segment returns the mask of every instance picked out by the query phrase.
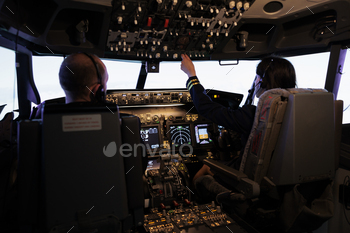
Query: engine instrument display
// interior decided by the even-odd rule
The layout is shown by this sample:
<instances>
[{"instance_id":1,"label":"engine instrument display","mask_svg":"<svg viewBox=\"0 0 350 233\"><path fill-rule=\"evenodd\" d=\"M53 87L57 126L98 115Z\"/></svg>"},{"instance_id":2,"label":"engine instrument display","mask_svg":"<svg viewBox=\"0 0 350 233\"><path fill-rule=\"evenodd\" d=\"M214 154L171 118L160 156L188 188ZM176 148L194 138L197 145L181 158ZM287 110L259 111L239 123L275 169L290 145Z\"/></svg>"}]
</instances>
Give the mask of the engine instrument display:
<instances>
[{"instance_id":1,"label":"engine instrument display","mask_svg":"<svg viewBox=\"0 0 350 233\"><path fill-rule=\"evenodd\" d=\"M170 128L169 132L170 134L172 144L176 147L180 146L184 144L191 144L191 136L190 125L171 125Z\"/></svg>"},{"instance_id":2,"label":"engine instrument display","mask_svg":"<svg viewBox=\"0 0 350 233\"><path fill-rule=\"evenodd\" d=\"M151 149L159 148L159 140L158 127L156 126L152 127L142 127L140 131L141 137L145 144Z\"/></svg>"},{"instance_id":3,"label":"engine instrument display","mask_svg":"<svg viewBox=\"0 0 350 233\"><path fill-rule=\"evenodd\" d=\"M199 124L195 125L195 135L197 144L203 145L204 144L208 144L212 142L212 139L210 139L208 131L209 124Z\"/></svg>"}]
</instances>

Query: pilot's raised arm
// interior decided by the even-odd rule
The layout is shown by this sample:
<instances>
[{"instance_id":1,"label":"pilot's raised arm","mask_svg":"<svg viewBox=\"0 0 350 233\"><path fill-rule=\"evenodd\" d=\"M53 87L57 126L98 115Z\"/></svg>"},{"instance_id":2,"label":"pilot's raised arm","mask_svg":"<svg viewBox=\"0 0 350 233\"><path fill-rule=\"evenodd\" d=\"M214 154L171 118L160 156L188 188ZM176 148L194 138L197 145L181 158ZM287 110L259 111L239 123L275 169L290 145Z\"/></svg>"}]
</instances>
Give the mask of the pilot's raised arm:
<instances>
[{"instance_id":1,"label":"pilot's raised arm","mask_svg":"<svg viewBox=\"0 0 350 233\"><path fill-rule=\"evenodd\" d=\"M252 127L256 108L255 106L251 105L244 106L235 110L227 108L220 104L212 101L210 97L206 94L206 90L204 88L200 83L199 79L196 75L195 67L191 60L187 55L183 54L182 57L181 69L188 75L188 79L186 83L186 86L190 93L194 104L199 114L203 116L217 124L236 131L242 136L242 145L245 145L246 142Z\"/></svg>"}]
</instances>

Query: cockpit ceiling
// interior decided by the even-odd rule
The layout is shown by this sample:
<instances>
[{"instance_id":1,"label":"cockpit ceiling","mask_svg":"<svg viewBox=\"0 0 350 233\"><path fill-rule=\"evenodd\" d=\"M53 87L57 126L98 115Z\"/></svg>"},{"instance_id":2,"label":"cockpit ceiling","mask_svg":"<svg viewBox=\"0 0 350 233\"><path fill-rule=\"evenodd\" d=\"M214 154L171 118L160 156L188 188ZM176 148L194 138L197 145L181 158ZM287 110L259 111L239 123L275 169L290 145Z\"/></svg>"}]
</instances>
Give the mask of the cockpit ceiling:
<instances>
[{"instance_id":1,"label":"cockpit ceiling","mask_svg":"<svg viewBox=\"0 0 350 233\"><path fill-rule=\"evenodd\" d=\"M255 0L238 1L226 0L115 0L111 1L89 0L0 0L0 36L10 41L24 46L37 55L53 55L68 54L79 51L84 51L94 53L102 57L132 60L147 60L151 59L172 61L181 59L180 54L185 53L189 54L193 60L210 60L250 59L259 58L271 53L288 56L328 51L331 44L340 44L345 48L350 46L350 0L309 0L287 1Z\"/></svg>"}]
</instances>

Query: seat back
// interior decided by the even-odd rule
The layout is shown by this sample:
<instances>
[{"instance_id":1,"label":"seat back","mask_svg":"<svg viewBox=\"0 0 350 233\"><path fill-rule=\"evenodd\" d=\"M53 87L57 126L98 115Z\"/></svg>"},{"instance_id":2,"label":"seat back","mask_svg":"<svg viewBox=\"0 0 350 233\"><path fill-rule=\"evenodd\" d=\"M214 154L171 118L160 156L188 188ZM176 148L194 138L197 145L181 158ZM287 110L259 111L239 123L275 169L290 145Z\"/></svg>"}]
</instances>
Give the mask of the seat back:
<instances>
[{"instance_id":1,"label":"seat back","mask_svg":"<svg viewBox=\"0 0 350 233\"><path fill-rule=\"evenodd\" d=\"M334 139L335 135L334 122L334 99L333 94L322 90L305 90L291 89L285 114L280 133L272 159L266 176L276 185L284 185L302 183L326 179L334 177L335 167L335 160Z\"/></svg>"},{"instance_id":2,"label":"seat back","mask_svg":"<svg viewBox=\"0 0 350 233\"><path fill-rule=\"evenodd\" d=\"M99 106L88 104L61 105L48 105L44 107L42 123L42 160L41 169L44 214L45 213L46 230L59 226L66 229L77 223L88 228L90 223L108 215L117 220L124 220L128 214L128 207L123 156L120 155L119 149L122 143L119 116L117 106Z\"/></svg>"},{"instance_id":3,"label":"seat back","mask_svg":"<svg viewBox=\"0 0 350 233\"><path fill-rule=\"evenodd\" d=\"M38 226L41 231L46 232L54 227L56 232L68 232L73 225L77 228L85 227L86 232L94 228L107 230L106 226L111 227L113 232L119 232L114 226L120 226L119 221L123 222L123 230L131 229L135 226L142 225L144 216L143 209L144 204L143 181L142 177L144 169L143 158L144 154L142 150L140 132L140 122L138 117L121 114L119 121L117 106L99 106L88 104L56 105L46 104L42 120L21 121L18 125L18 150L19 164L18 168L19 218L19 226ZM121 155L121 144L130 155ZM90 123L85 120L92 118ZM106 186L110 186L106 191Z\"/></svg>"},{"instance_id":4,"label":"seat back","mask_svg":"<svg viewBox=\"0 0 350 233\"><path fill-rule=\"evenodd\" d=\"M265 92L259 99L254 121L250 135L247 141L240 168L240 171L245 173L248 177L250 179L260 184L267 171L279 134L287 104L287 97L289 96L289 92L283 89L273 89Z\"/></svg>"},{"instance_id":5,"label":"seat back","mask_svg":"<svg viewBox=\"0 0 350 233\"><path fill-rule=\"evenodd\" d=\"M256 112L254 123L245 150L242 160L240 170L249 176L249 178L260 184L264 177L268 178L276 185L283 185L300 183L332 177L334 174L334 165L331 169L330 164L334 164L334 107L333 94L321 89L273 89L266 92L260 97Z\"/></svg>"}]
</instances>

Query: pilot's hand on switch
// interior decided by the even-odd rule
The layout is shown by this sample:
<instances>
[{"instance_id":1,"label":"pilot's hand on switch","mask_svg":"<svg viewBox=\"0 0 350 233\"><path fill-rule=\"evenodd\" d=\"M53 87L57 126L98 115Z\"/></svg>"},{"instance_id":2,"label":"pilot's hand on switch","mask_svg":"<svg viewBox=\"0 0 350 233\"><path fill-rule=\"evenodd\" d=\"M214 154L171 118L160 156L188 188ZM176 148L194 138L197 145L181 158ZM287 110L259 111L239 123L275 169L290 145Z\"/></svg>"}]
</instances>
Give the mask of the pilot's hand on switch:
<instances>
[{"instance_id":1,"label":"pilot's hand on switch","mask_svg":"<svg viewBox=\"0 0 350 233\"><path fill-rule=\"evenodd\" d=\"M185 72L188 76L189 77L196 76L196 73L194 65L191 60L188 56L189 55L183 54L181 55L182 59L181 66L181 70Z\"/></svg>"}]
</instances>

